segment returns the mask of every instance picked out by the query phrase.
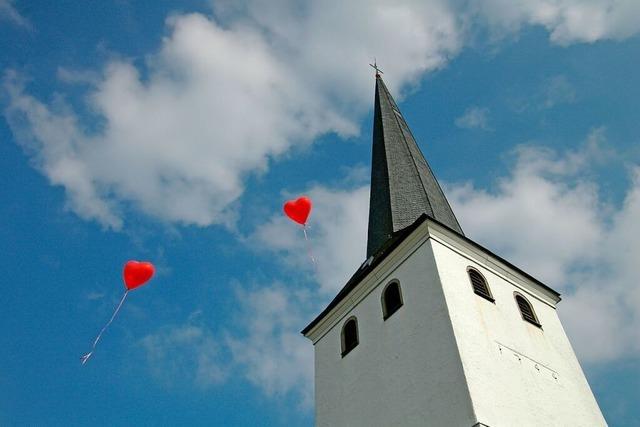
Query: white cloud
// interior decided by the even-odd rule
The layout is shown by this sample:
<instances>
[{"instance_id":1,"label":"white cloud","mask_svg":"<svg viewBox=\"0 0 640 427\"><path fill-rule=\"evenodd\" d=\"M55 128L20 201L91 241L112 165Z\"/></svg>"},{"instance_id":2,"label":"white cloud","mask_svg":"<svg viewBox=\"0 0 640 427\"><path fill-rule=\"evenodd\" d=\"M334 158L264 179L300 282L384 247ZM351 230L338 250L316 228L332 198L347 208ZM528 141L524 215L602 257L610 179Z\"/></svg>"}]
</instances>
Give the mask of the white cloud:
<instances>
[{"instance_id":1,"label":"white cloud","mask_svg":"<svg viewBox=\"0 0 640 427\"><path fill-rule=\"evenodd\" d=\"M202 389L221 383L226 379L226 369L221 362L218 344L212 332L205 327L188 323L183 325L163 327L155 333L148 335L139 341L139 345L144 349L147 362L146 365L155 379L165 386L173 387L184 382L193 384Z\"/></svg>"},{"instance_id":2,"label":"white cloud","mask_svg":"<svg viewBox=\"0 0 640 427\"><path fill-rule=\"evenodd\" d=\"M544 93L544 99L543 106L546 108L551 108L559 104L568 103L573 103L576 98L576 94L575 89L565 75L557 75L550 78L545 82Z\"/></svg>"},{"instance_id":3,"label":"white cloud","mask_svg":"<svg viewBox=\"0 0 640 427\"><path fill-rule=\"evenodd\" d=\"M552 150L526 146L517 149L511 174L497 181L494 190L477 189L471 183L450 186L450 200L468 236L500 254L564 294L559 311L578 354L584 361L597 362L640 356L640 318L635 309L640 303L640 290L635 267L640 256L640 227L636 219L640 217L640 167L632 169L632 182L622 207L616 209L600 200L597 186L589 174L590 167L602 158L603 129L595 129L582 150L560 154Z\"/></svg>"},{"instance_id":4,"label":"white cloud","mask_svg":"<svg viewBox=\"0 0 640 427\"><path fill-rule=\"evenodd\" d=\"M463 115L455 119L455 126L462 128L473 129L490 130L489 121L489 109L485 107L485 108L474 106L466 109Z\"/></svg>"},{"instance_id":5,"label":"white cloud","mask_svg":"<svg viewBox=\"0 0 640 427\"><path fill-rule=\"evenodd\" d=\"M227 381L243 378L269 397L285 397L298 404L306 413L313 405L313 347L300 333L301 328L320 307L316 291L309 292L295 283L286 286L280 282L258 287L237 289L235 302L229 323L213 327L205 324L202 310L195 311L184 324L165 326L139 340L136 346L146 360L145 365L154 379L161 385L169 389L193 385L203 390L222 385Z\"/></svg>"},{"instance_id":6,"label":"white cloud","mask_svg":"<svg viewBox=\"0 0 640 427\"><path fill-rule=\"evenodd\" d=\"M608 39L620 40L636 34L640 29L640 22L636 18L640 12L640 3L635 0L543 0L536 1L521 0L472 0L468 5L476 11L476 16L485 22L488 27L496 36L501 37L517 32L525 25L539 25L545 27L550 33L550 39L557 44L564 45L579 42L594 42L599 40Z\"/></svg>"},{"instance_id":7,"label":"white cloud","mask_svg":"<svg viewBox=\"0 0 640 427\"><path fill-rule=\"evenodd\" d=\"M640 257L640 222L640 166L634 166L631 171L632 182L622 207L613 213L610 222L602 225L605 230L604 238L596 248L598 259L584 274L577 274L574 280L575 292L567 296L565 305L560 312L567 324L567 329L576 336L578 351L584 355L587 360L602 361L640 357L640 316L637 309L640 304L640 285L638 281L637 264Z\"/></svg>"},{"instance_id":8,"label":"white cloud","mask_svg":"<svg viewBox=\"0 0 640 427\"><path fill-rule=\"evenodd\" d=\"M0 0L0 20L7 20L18 26L28 29L32 29L32 26L30 22L18 12L14 5L14 0Z\"/></svg>"},{"instance_id":9,"label":"white cloud","mask_svg":"<svg viewBox=\"0 0 640 427\"><path fill-rule=\"evenodd\" d=\"M251 291L241 290L238 295L241 310L238 314L238 327L228 335L227 343L231 352L234 363L241 368L248 380L259 388L270 397L294 394L306 410L313 405L313 347L299 332L307 317L310 302L309 294L295 290L293 286L285 287L275 284Z\"/></svg>"},{"instance_id":10,"label":"white cloud","mask_svg":"<svg viewBox=\"0 0 640 427\"><path fill-rule=\"evenodd\" d=\"M255 250L268 252L268 256L282 261L289 281L237 289L237 302L231 316L232 329L224 325L213 329L191 319L183 325L162 328L141 340L151 374L163 385L172 386L172 378L183 378L201 387L219 384L231 378L244 377L270 398L292 398L306 413L313 405L313 346L299 332L323 307L365 259L369 187L356 185L363 180L361 167L347 172L344 182L357 187L350 189L339 189L316 186L303 193L313 198L314 206L309 220L311 244L318 267L316 271L308 256L302 229L279 213L261 225L245 240Z\"/></svg>"},{"instance_id":11,"label":"white cloud","mask_svg":"<svg viewBox=\"0 0 640 427\"><path fill-rule=\"evenodd\" d=\"M365 259L366 247L369 193L368 185L351 190L332 189L321 186L316 186L303 193L312 199L314 206L308 224L309 246L307 246L301 227L279 214L272 216L269 221L257 228L251 241L256 241L265 248L278 254L277 259L282 260L291 268L317 274L315 277L320 285L321 292L327 295L331 295L341 288ZM314 269L309 250L317 262L317 269Z\"/></svg>"},{"instance_id":12,"label":"white cloud","mask_svg":"<svg viewBox=\"0 0 640 427\"><path fill-rule=\"evenodd\" d=\"M516 96L509 100L510 105L512 109L519 113L527 111L539 111L553 108L559 105L574 103L578 97L574 86L569 79L564 75L560 74L544 78L537 87L527 93L527 91L520 91Z\"/></svg>"},{"instance_id":13,"label":"white cloud","mask_svg":"<svg viewBox=\"0 0 640 427\"><path fill-rule=\"evenodd\" d=\"M306 192L316 204L310 218L311 230L311 244L317 263L317 271L313 267L306 249L302 230L281 214L271 218L257 229L248 241L276 254L292 277L290 285L277 284L239 293L239 301L242 308L237 324L244 325L242 335L234 331L229 340L234 361L244 368L247 378L271 396L278 394L296 393L304 407L310 407L313 396L313 346L299 332L312 319L346 282L364 260L366 248L369 187L357 187L351 190L337 189L316 186ZM308 286L309 280L303 276L314 274L319 285Z\"/></svg>"},{"instance_id":14,"label":"white cloud","mask_svg":"<svg viewBox=\"0 0 640 427\"><path fill-rule=\"evenodd\" d=\"M391 77L388 84L399 86L444 63L447 55L458 49L456 28L451 14L436 2L431 10L381 2L357 9L356 5L336 3L334 10L315 3L304 17L281 27L283 15L270 22L268 14L258 14L262 22L239 16L224 26L200 14L177 15L168 20L169 32L158 52L150 56L143 70L123 60L110 61L97 81L91 73L59 69L59 77L68 82L82 81L88 85L87 102L93 117L80 116L60 97L50 106L28 94L21 79L9 72L3 82L10 99L6 114L13 129L51 183L65 187L69 208L85 219L95 219L107 227L120 228L127 209L133 208L165 221L201 225L230 223L235 217L234 205L243 192L246 175L266 172L270 162L287 152L294 145L308 144L319 135L334 132L344 136L357 133L356 119L369 108L373 79L366 63L376 54L386 57Z\"/></svg>"},{"instance_id":15,"label":"white cloud","mask_svg":"<svg viewBox=\"0 0 640 427\"><path fill-rule=\"evenodd\" d=\"M60 80L85 83L87 105L71 107L62 95L49 105L30 95L19 79L9 74L3 83L10 99L6 112L15 134L27 145L37 167L55 184L65 187L69 208L82 217L116 229L122 227L125 212L133 208L164 221L199 225L228 224L234 220L246 177L266 171L273 160L288 152L292 146L311 143L319 135L334 132L344 136L358 133L357 119L371 107L372 78L368 63L376 56L384 69L387 83L398 96L403 86L418 81L425 72L444 66L449 58L457 54L479 21L500 33L509 33L529 24L546 26L557 43L626 37L637 32L640 21L633 19L640 4L633 0L611 1L546 0L541 2L493 0L485 2L359 0L298 3L292 0L265 3L256 1L214 3L215 19L199 14L174 15L168 21L168 31L159 50L150 54L142 68L122 59L111 60L101 72L59 69ZM459 124L486 128L486 111L478 110ZM16 10L5 0L1 4L5 11ZM75 112L88 110L91 115Z\"/></svg>"}]
</instances>

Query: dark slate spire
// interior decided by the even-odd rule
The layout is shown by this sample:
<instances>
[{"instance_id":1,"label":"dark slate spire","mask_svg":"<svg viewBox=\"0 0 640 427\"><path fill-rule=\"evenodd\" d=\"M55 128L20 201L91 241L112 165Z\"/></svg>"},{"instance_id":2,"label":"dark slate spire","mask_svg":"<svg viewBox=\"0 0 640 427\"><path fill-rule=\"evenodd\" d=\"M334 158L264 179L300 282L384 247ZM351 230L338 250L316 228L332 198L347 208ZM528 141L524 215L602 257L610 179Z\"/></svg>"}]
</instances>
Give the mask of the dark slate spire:
<instances>
[{"instance_id":1,"label":"dark slate spire","mask_svg":"<svg viewBox=\"0 0 640 427\"><path fill-rule=\"evenodd\" d=\"M414 223L422 213L427 215L461 234L462 230L449 204L397 106L379 74L376 74L375 108L374 117L372 167L367 257L375 254L394 233Z\"/></svg>"}]
</instances>

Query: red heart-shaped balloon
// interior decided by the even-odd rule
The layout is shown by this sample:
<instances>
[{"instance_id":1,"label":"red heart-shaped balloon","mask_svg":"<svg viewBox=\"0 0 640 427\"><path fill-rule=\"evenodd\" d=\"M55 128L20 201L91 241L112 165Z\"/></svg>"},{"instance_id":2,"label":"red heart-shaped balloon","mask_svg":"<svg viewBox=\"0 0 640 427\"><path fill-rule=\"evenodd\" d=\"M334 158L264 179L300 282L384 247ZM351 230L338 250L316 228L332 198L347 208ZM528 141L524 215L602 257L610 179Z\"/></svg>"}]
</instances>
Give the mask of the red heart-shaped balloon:
<instances>
[{"instance_id":1,"label":"red heart-shaped balloon","mask_svg":"<svg viewBox=\"0 0 640 427\"><path fill-rule=\"evenodd\" d=\"M285 203L283 208L286 215L291 219L296 222L300 224L305 225L312 208L312 203L310 199L306 196L302 196L295 200L290 200Z\"/></svg>"},{"instance_id":2,"label":"red heart-shaped balloon","mask_svg":"<svg viewBox=\"0 0 640 427\"><path fill-rule=\"evenodd\" d=\"M152 263L135 261L131 260L126 263L124 267L123 274L125 285L128 290L131 290L143 285L153 276L155 269Z\"/></svg>"}]
</instances>

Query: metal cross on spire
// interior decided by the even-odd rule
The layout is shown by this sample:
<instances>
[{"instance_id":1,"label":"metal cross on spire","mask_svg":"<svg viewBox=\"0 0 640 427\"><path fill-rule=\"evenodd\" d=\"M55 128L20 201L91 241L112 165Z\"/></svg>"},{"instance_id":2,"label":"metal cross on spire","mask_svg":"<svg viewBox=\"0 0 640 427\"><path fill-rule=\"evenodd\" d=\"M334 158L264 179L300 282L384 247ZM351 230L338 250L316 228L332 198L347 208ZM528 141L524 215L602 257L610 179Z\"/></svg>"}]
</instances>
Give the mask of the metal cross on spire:
<instances>
[{"instance_id":1,"label":"metal cross on spire","mask_svg":"<svg viewBox=\"0 0 640 427\"><path fill-rule=\"evenodd\" d=\"M374 59L374 63L372 64L368 64L373 68L374 68L376 72L375 76L378 77L380 77L380 74L383 74L382 70L379 67L378 69L377 63L375 57Z\"/></svg>"}]
</instances>

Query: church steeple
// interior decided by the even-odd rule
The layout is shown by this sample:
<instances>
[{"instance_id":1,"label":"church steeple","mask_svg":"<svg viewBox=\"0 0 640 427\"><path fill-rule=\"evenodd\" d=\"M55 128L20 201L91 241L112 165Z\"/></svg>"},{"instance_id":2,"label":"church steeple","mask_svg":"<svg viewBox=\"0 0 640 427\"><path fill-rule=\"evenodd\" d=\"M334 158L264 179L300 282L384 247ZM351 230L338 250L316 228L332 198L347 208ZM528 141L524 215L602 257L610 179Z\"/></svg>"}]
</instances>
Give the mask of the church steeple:
<instances>
[{"instance_id":1,"label":"church steeple","mask_svg":"<svg viewBox=\"0 0 640 427\"><path fill-rule=\"evenodd\" d=\"M425 214L461 234L462 230L442 190L416 142L409 128L379 73L376 73L375 107L374 116L371 188L367 251L367 257L375 254L394 233L414 223L420 215Z\"/></svg>"},{"instance_id":2,"label":"church steeple","mask_svg":"<svg viewBox=\"0 0 640 427\"><path fill-rule=\"evenodd\" d=\"M330 303L302 332L314 344L315 374L316 427L351 426L541 426L554 425L607 426L563 329L557 311L560 294L464 235L443 193L381 78L376 63L376 85L368 259L362 264Z\"/></svg>"}]
</instances>

